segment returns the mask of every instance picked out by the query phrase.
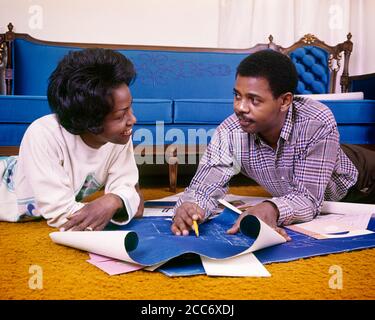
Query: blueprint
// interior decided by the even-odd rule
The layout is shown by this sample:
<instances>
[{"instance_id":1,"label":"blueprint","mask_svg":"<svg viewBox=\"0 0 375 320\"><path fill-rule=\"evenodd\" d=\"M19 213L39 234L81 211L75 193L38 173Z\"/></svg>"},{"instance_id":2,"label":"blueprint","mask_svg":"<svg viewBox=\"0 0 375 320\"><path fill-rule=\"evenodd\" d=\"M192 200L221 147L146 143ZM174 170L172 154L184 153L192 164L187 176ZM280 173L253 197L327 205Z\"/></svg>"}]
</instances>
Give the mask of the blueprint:
<instances>
[{"instance_id":1,"label":"blueprint","mask_svg":"<svg viewBox=\"0 0 375 320\"><path fill-rule=\"evenodd\" d=\"M226 259L241 254L252 252L261 263L265 264L277 262L285 262L310 257L375 247L375 233L344 238L319 240L293 230L285 230L293 240L287 243L283 238L254 216L246 216L241 223L241 232L235 235L226 235L226 230L230 228L238 217L238 214L226 208L221 214L199 226L200 237L196 237L193 231L187 236L174 236L170 230L171 218L168 212L163 212L161 216L148 216L141 219L135 219L125 226L109 225L106 231L90 232L55 232L50 234L53 241L57 243L120 260L147 266L163 263L157 270L169 276L186 276L205 273L200 256L216 259ZM375 217L371 217L367 229L375 232Z\"/></svg>"},{"instance_id":2,"label":"blueprint","mask_svg":"<svg viewBox=\"0 0 375 320\"><path fill-rule=\"evenodd\" d=\"M283 244L277 247L260 250L253 254L264 264L268 263L288 261L315 256L325 255L327 254L345 252L349 251L375 247L375 233L364 235L335 239L318 240L311 237L291 230L287 230L288 235L292 238L292 241ZM375 217L372 217L368 226L368 230L375 231Z\"/></svg>"},{"instance_id":3,"label":"blueprint","mask_svg":"<svg viewBox=\"0 0 375 320\"><path fill-rule=\"evenodd\" d=\"M220 215L199 226L199 238L192 231L189 236L176 236L171 231L171 217L144 217L140 219L134 219L126 226L109 225L106 231L81 232L54 232L49 234L54 242L98 254L133 263L148 266L168 261L174 258L188 253L192 253L214 259L225 259L285 242L285 239L274 230L254 216L246 216L241 222L240 228L241 232L235 235L229 235L225 232L237 221L238 214L226 208Z\"/></svg>"},{"instance_id":4,"label":"blueprint","mask_svg":"<svg viewBox=\"0 0 375 320\"><path fill-rule=\"evenodd\" d=\"M318 240L306 235L290 230L286 230L292 241L275 246L259 250L254 253L258 260L264 264L293 261L298 259L324 255L335 253L345 252L375 247L375 233L367 235L337 239ZM180 256L161 266L158 271L169 276L183 276L205 274L203 266L198 257L197 258ZM375 217L372 217L368 225L368 230L375 231Z\"/></svg>"}]
</instances>

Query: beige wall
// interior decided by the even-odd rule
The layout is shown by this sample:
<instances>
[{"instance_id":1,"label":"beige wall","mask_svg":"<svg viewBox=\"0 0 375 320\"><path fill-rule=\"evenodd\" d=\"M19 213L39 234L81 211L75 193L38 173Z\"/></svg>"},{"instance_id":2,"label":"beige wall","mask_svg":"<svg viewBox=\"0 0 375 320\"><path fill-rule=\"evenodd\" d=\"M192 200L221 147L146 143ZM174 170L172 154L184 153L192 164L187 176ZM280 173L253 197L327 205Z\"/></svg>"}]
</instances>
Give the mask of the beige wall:
<instances>
[{"instance_id":1,"label":"beige wall","mask_svg":"<svg viewBox=\"0 0 375 320\"><path fill-rule=\"evenodd\" d=\"M15 27L15 32L27 33L39 39L60 41L154 45L181 46L217 47L218 32L219 0L12 0L0 0L0 32L4 32L8 22L12 22Z\"/></svg>"}]
</instances>

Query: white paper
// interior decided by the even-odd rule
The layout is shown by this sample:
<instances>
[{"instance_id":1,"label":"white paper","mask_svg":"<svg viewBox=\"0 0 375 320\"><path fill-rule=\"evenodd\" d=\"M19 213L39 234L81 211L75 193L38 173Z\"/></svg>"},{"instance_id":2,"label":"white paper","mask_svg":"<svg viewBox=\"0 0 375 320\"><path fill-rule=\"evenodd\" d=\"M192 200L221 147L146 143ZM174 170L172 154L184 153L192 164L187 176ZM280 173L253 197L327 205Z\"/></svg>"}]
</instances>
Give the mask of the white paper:
<instances>
[{"instance_id":1,"label":"white paper","mask_svg":"<svg viewBox=\"0 0 375 320\"><path fill-rule=\"evenodd\" d=\"M174 213L173 208L158 208L152 207L154 208L144 208L143 218L144 217L158 216L165 217L172 217Z\"/></svg>"},{"instance_id":2,"label":"white paper","mask_svg":"<svg viewBox=\"0 0 375 320\"><path fill-rule=\"evenodd\" d=\"M239 214L242 214L242 211L237 208L231 204L227 201L223 199L218 199L219 203L220 203L226 207Z\"/></svg>"},{"instance_id":3,"label":"white paper","mask_svg":"<svg viewBox=\"0 0 375 320\"><path fill-rule=\"evenodd\" d=\"M323 213L328 213L349 214L375 214L375 205L373 204L350 203L346 202L342 202L324 201L323 204L321 211Z\"/></svg>"},{"instance_id":4,"label":"white paper","mask_svg":"<svg viewBox=\"0 0 375 320\"><path fill-rule=\"evenodd\" d=\"M268 271L256 257L253 253L248 253L239 256L233 257L229 259L221 260L212 259L205 257L201 256L201 260L204 268L208 276L222 276L245 277L270 277L271 275Z\"/></svg>"},{"instance_id":5,"label":"white paper","mask_svg":"<svg viewBox=\"0 0 375 320\"><path fill-rule=\"evenodd\" d=\"M144 268L144 270L149 271L153 271L155 270L164 264L166 263L164 262L160 262L160 263L150 266Z\"/></svg>"},{"instance_id":6,"label":"white paper","mask_svg":"<svg viewBox=\"0 0 375 320\"><path fill-rule=\"evenodd\" d=\"M359 230L366 230L372 214L360 214L356 215L352 214L324 214L326 215L321 215L309 222L297 224L294 226L299 227L312 232L319 233L328 233L328 234Z\"/></svg>"},{"instance_id":7,"label":"white paper","mask_svg":"<svg viewBox=\"0 0 375 320\"><path fill-rule=\"evenodd\" d=\"M344 234L324 234L322 238L320 239L336 239L350 237L364 235L371 234L375 232L368 230L353 230L355 231L351 231Z\"/></svg>"},{"instance_id":8,"label":"white paper","mask_svg":"<svg viewBox=\"0 0 375 320\"><path fill-rule=\"evenodd\" d=\"M138 263L131 259L126 250L125 245L125 238L133 231L68 231L64 232L54 232L49 234L53 242L78 249L94 253L99 255L106 256L116 259L136 264Z\"/></svg>"},{"instance_id":9,"label":"white paper","mask_svg":"<svg viewBox=\"0 0 375 320\"><path fill-rule=\"evenodd\" d=\"M375 213L375 205L354 203L336 202L325 201L323 204L322 213L310 222L303 223L287 226L290 229L313 237L317 239L325 239L342 238L369 234L374 232L367 230L367 227L373 213Z\"/></svg>"}]
</instances>

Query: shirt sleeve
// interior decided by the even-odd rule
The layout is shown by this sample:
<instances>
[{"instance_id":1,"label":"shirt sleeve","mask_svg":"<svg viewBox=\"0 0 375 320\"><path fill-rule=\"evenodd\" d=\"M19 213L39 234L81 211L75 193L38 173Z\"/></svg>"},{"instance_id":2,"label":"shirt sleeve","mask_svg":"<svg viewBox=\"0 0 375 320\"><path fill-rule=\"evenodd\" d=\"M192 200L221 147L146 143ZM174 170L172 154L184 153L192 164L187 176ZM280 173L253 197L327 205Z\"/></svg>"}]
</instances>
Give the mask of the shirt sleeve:
<instances>
[{"instance_id":1,"label":"shirt sleeve","mask_svg":"<svg viewBox=\"0 0 375 320\"><path fill-rule=\"evenodd\" d=\"M215 133L203 156L199 164L198 169L190 184L178 201L175 208L179 207L184 202L193 202L198 204L201 208L205 209L205 217L208 218L218 206L218 200L224 197L228 189L228 183L231 178L240 171L240 165L234 158L230 141L229 134L226 130L222 130L218 129Z\"/></svg>"},{"instance_id":2,"label":"shirt sleeve","mask_svg":"<svg viewBox=\"0 0 375 320\"><path fill-rule=\"evenodd\" d=\"M294 163L294 172L290 182L291 190L288 194L268 200L272 202L277 206L279 213L278 225L288 225L294 223L309 221L319 214L324 198L325 190L333 172L339 151L339 135L336 127L329 128L322 126L316 132L302 152L294 158L298 159Z\"/></svg>"},{"instance_id":3,"label":"shirt sleeve","mask_svg":"<svg viewBox=\"0 0 375 320\"><path fill-rule=\"evenodd\" d=\"M82 208L84 204L76 201L74 191L69 177L62 166L63 158L58 144L54 138L52 133L46 130L40 125L35 126L31 125L25 135L21 143L19 156L23 159L18 165L22 166L21 170L24 172L26 181L20 183L26 183L34 197L36 202L39 214L46 219L48 224L53 227L59 227L67 221L66 217Z\"/></svg>"},{"instance_id":4,"label":"shirt sleeve","mask_svg":"<svg viewBox=\"0 0 375 320\"><path fill-rule=\"evenodd\" d=\"M133 146L131 139L128 144L122 148L114 158L108 170L108 176L105 188L105 193L112 193L118 195L123 201L127 214L127 219L119 221L112 219L111 222L120 225L127 224L135 215L138 209L140 202L140 198L136 189L136 185L139 177L134 155Z\"/></svg>"}]
</instances>

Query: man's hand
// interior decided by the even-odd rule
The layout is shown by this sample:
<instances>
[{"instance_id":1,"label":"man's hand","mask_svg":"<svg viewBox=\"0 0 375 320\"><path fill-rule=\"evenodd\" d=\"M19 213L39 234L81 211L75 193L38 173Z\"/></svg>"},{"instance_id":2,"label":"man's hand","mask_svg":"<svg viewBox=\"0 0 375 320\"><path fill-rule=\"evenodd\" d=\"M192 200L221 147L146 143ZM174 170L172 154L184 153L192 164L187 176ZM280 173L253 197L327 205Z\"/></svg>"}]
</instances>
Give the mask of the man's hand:
<instances>
[{"instance_id":1,"label":"man's hand","mask_svg":"<svg viewBox=\"0 0 375 320\"><path fill-rule=\"evenodd\" d=\"M266 201L251 207L241 214L234 225L226 232L229 234L234 234L239 231L240 223L243 218L248 215L253 215L257 217L274 229L288 241L291 241L291 238L287 234L285 230L277 226L277 222L279 214L277 207L271 202Z\"/></svg>"},{"instance_id":2,"label":"man's hand","mask_svg":"<svg viewBox=\"0 0 375 320\"><path fill-rule=\"evenodd\" d=\"M199 223L204 220L204 211L197 204L189 202L183 202L176 210L174 217L173 223L171 227L171 231L176 235L182 235L187 236L192 228L193 220L197 221Z\"/></svg>"},{"instance_id":3,"label":"man's hand","mask_svg":"<svg viewBox=\"0 0 375 320\"><path fill-rule=\"evenodd\" d=\"M74 231L92 230L99 231L104 229L118 209L122 208L123 204L122 199L118 196L110 193L102 196L91 202L87 203L84 207L77 211L67 219L70 220L63 225L62 225L60 230L63 231L69 230Z\"/></svg>"}]
</instances>

